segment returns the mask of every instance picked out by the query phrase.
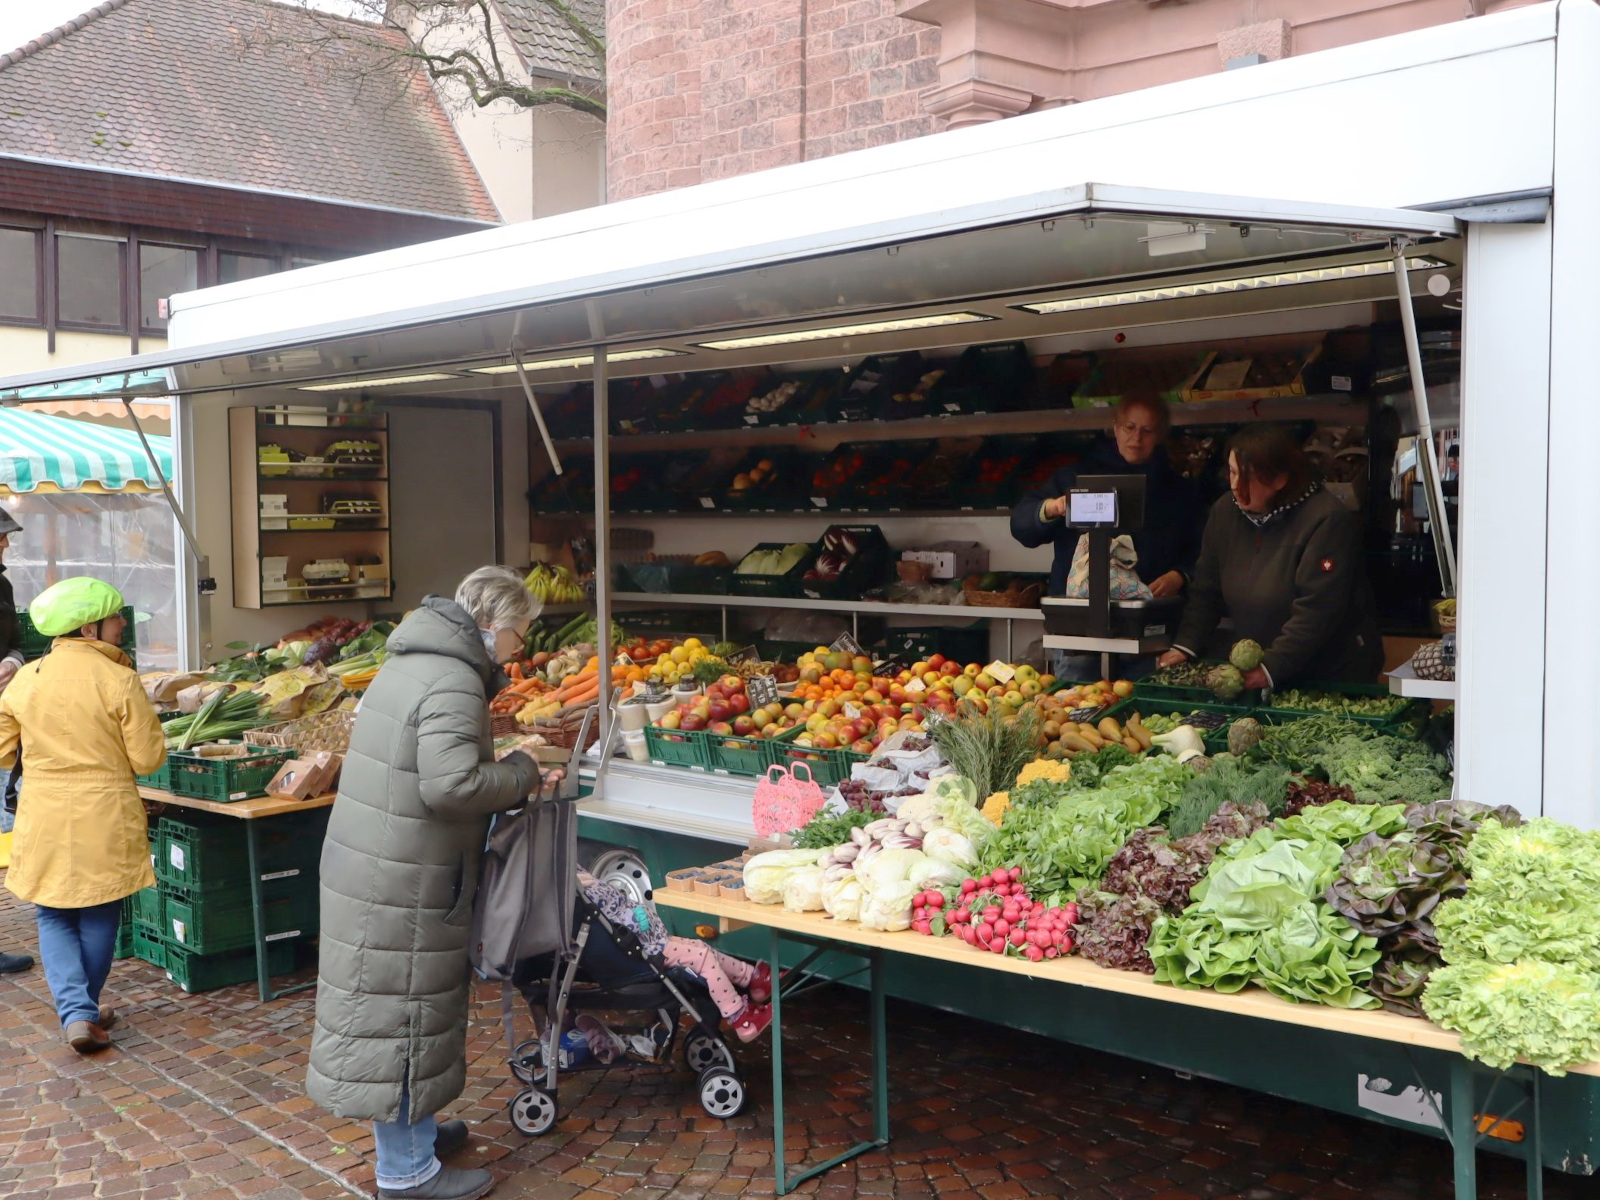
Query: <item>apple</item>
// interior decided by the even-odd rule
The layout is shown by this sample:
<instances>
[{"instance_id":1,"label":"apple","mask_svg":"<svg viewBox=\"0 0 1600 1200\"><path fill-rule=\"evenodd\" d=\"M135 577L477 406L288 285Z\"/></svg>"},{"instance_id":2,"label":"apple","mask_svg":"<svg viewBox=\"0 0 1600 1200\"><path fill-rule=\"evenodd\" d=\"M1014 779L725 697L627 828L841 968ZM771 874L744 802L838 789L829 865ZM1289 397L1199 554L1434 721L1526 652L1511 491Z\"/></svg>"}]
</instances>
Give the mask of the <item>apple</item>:
<instances>
[{"instance_id":1,"label":"apple","mask_svg":"<svg viewBox=\"0 0 1600 1200\"><path fill-rule=\"evenodd\" d=\"M963 674L961 665L953 661L946 661L939 668L940 672L944 677L949 678Z\"/></svg>"},{"instance_id":2,"label":"apple","mask_svg":"<svg viewBox=\"0 0 1600 1200\"><path fill-rule=\"evenodd\" d=\"M1032 698L1041 694L1041 687L1037 680L1029 679L1021 681L1019 689L1022 695L1027 698Z\"/></svg>"},{"instance_id":3,"label":"apple","mask_svg":"<svg viewBox=\"0 0 1600 1200\"><path fill-rule=\"evenodd\" d=\"M875 747L873 742L865 737L857 740L851 745L850 749L857 753L870 754Z\"/></svg>"},{"instance_id":4,"label":"apple","mask_svg":"<svg viewBox=\"0 0 1600 1200\"><path fill-rule=\"evenodd\" d=\"M684 714L675 710L668 712L661 717L658 723L659 727L664 729L675 730L680 727L680 723Z\"/></svg>"},{"instance_id":5,"label":"apple","mask_svg":"<svg viewBox=\"0 0 1600 1200\"><path fill-rule=\"evenodd\" d=\"M940 670L945 664L947 660L942 654L935 653L927 658L927 667L933 670Z\"/></svg>"},{"instance_id":6,"label":"apple","mask_svg":"<svg viewBox=\"0 0 1600 1200\"><path fill-rule=\"evenodd\" d=\"M931 687L939 682L943 677L938 671L928 670L922 677L925 684Z\"/></svg>"},{"instance_id":7,"label":"apple","mask_svg":"<svg viewBox=\"0 0 1600 1200\"><path fill-rule=\"evenodd\" d=\"M717 699L723 699L726 693L721 683L717 682L706 687L704 694L708 700Z\"/></svg>"},{"instance_id":8,"label":"apple","mask_svg":"<svg viewBox=\"0 0 1600 1200\"><path fill-rule=\"evenodd\" d=\"M745 682L739 675L723 675L718 682L726 693L731 694L745 691Z\"/></svg>"},{"instance_id":9,"label":"apple","mask_svg":"<svg viewBox=\"0 0 1600 1200\"><path fill-rule=\"evenodd\" d=\"M970 663L965 666L962 673L969 678L975 678L982 673L982 667L976 663Z\"/></svg>"},{"instance_id":10,"label":"apple","mask_svg":"<svg viewBox=\"0 0 1600 1200\"><path fill-rule=\"evenodd\" d=\"M803 718L805 714L805 710L801 704L795 703L790 703L784 709L784 716L788 718L792 722L796 722Z\"/></svg>"},{"instance_id":11,"label":"apple","mask_svg":"<svg viewBox=\"0 0 1600 1200\"><path fill-rule=\"evenodd\" d=\"M707 716L711 722L726 722L733 714L729 706L723 698L718 697L707 706Z\"/></svg>"},{"instance_id":12,"label":"apple","mask_svg":"<svg viewBox=\"0 0 1600 1200\"><path fill-rule=\"evenodd\" d=\"M1119 697L1126 698L1132 695L1134 688L1133 682L1125 680L1118 680L1113 685L1112 690Z\"/></svg>"},{"instance_id":13,"label":"apple","mask_svg":"<svg viewBox=\"0 0 1600 1200\"><path fill-rule=\"evenodd\" d=\"M725 737L734 734L733 728L729 722L721 720L711 722L707 729L712 734Z\"/></svg>"},{"instance_id":14,"label":"apple","mask_svg":"<svg viewBox=\"0 0 1600 1200\"><path fill-rule=\"evenodd\" d=\"M747 713L751 707L748 695L743 692L732 694L727 699L728 708L735 714Z\"/></svg>"},{"instance_id":15,"label":"apple","mask_svg":"<svg viewBox=\"0 0 1600 1200\"><path fill-rule=\"evenodd\" d=\"M838 741L836 737L832 734L825 731L814 735L812 744L818 748L825 749L832 749L837 747Z\"/></svg>"},{"instance_id":16,"label":"apple","mask_svg":"<svg viewBox=\"0 0 1600 1200\"><path fill-rule=\"evenodd\" d=\"M997 685L997 681L986 672L980 671L974 678L975 686L987 692Z\"/></svg>"},{"instance_id":17,"label":"apple","mask_svg":"<svg viewBox=\"0 0 1600 1200\"><path fill-rule=\"evenodd\" d=\"M955 679L953 689L954 693L958 696L966 696L974 687L974 679L965 675L963 675Z\"/></svg>"},{"instance_id":18,"label":"apple","mask_svg":"<svg viewBox=\"0 0 1600 1200\"><path fill-rule=\"evenodd\" d=\"M889 700L897 704L905 702L908 697L906 689L901 685L897 683L889 688L887 695Z\"/></svg>"},{"instance_id":19,"label":"apple","mask_svg":"<svg viewBox=\"0 0 1600 1200\"><path fill-rule=\"evenodd\" d=\"M680 728L686 731L699 731L705 728L706 719L697 712L684 716L681 721Z\"/></svg>"},{"instance_id":20,"label":"apple","mask_svg":"<svg viewBox=\"0 0 1600 1200\"><path fill-rule=\"evenodd\" d=\"M732 722L732 729L735 734L742 736L747 736L752 733L755 727L751 718L747 715L737 715Z\"/></svg>"}]
</instances>

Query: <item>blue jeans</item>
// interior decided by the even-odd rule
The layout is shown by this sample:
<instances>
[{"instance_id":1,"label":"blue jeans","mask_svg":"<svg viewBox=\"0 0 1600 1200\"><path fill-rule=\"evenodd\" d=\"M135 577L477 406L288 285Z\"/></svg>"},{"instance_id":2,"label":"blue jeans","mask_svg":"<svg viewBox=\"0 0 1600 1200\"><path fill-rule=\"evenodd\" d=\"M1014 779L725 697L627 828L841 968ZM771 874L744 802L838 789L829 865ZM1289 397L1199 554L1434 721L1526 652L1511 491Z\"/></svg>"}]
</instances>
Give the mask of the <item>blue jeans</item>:
<instances>
[{"instance_id":1,"label":"blue jeans","mask_svg":"<svg viewBox=\"0 0 1600 1200\"><path fill-rule=\"evenodd\" d=\"M413 1124L406 1123L403 1118L409 1108L408 1080L402 1083L400 1103L401 1121L393 1123L374 1122L375 1147L377 1156L376 1181L378 1187L385 1190L402 1190L422 1185L432 1179L442 1167L434 1152L437 1129L436 1117L430 1115Z\"/></svg>"},{"instance_id":2,"label":"blue jeans","mask_svg":"<svg viewBox=\"0 0 1600 1200\"><path fill-rule=\"evenodd\" d=\"M36 905L36 917L43 967L62 1027L77 1021L99 1022L100 995L113 961L123 902L119 900L91 907L62 909Z\"/></svg>"}]
</instances>

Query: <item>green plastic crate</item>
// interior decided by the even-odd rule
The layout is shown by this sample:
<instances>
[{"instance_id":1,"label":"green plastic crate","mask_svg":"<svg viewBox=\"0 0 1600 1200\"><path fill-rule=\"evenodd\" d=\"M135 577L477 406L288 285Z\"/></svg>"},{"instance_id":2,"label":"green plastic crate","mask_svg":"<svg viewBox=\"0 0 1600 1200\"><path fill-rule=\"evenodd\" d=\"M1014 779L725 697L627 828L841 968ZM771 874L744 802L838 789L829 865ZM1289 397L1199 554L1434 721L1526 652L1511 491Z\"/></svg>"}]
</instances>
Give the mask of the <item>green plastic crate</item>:
<instances>
[{"instance_id":1,"label":"green plastic crate","mask_svg":"<svg viewBox=\"0 0 1600 1200\"><path fill-rule=\"evenodd\" d=\"M777 765L790 769L797 763L803 763L808 767L815 782L824 789L836 786L850 778L854 764L867 761L868 755L845 749L827 749L796 745L789 741L769 740L763 744L768 756L768 766Z\"/></svg>"},{"instance_id":2,"label":"green plastic crate","mask_svg":"<svg viewBox=\"0 0 1600 1200\"><path fill-rule=\"evenodd\" d=\"M153 773L136 776L136 781L139 786L167 792L172 792L172 783L171 762L170 758L164 764Z\"/></svg>"},{"instance_id":3,"label":"green plastic crate","mask_svg":"<svg viewBox=\"0 0 1600 1200\"><path fill-rule=\"evenodd\" d=\"M162 924L162 899L159 887L149 887L141 890L128 898L127 904L131 922L152 932L160 931Z\"/></svg>"},{"instance_id":4,"label":"green plastic crate","mask_svg":"<svg viewBox=\"0 0 1600 1200\"><path fill-rule=\"evenodd\" d=\"M164 889L161 896L162 921L160 932L165 943L195 953L208 955L254 946L254 928L250 890L246 887L212 892L191 892L174 888ZM302 876L281 886L272 882L264 902L266 936L269 944L316 935L318 924L318 893L315 879L309 879L310 886L293 886L310 877Z\"/></svg>"},{"instance_id":5,"label":"green plastic crate","mask_svg":"<svg viewBox=\"0 0 1600 1200\"><path fill-rule=\"evenodd\" d=\"M1284 708L1274 703L1257 708L1255 715L1265 724L1280 724L1309 717L1331 715L1400 736L1417 737L1431 710L1429 701L1411 699L1394 714L1387 716L1332 714L1314 710ZM1309 681L1291 686L1299 690L1328 692L1358 697L1391 697L1387 685L1338 682L1330 683Z\"/></svg>"},{"instance_id":6,"label":"green plastic crate","mask_svg":"<svg viewBox=\"0 0 1600 1200\"><path fill-rule=\"evenodd\" d=\"M197 755L175 752L169 755L168 766L171 776L171 790L181 796L224 803L240 801L265 795L267 786L285 762L293 757L294 751L288 748L248 747L250 754L241 758L208 758Z\"/></svg>"},{"instance_id":7,"label":"green plastic crate","mask_svg":"<svg viewBox=\"0 0 1600 1200\"><path fill-rule=\"evenodd\" d=\"M768 745L793 740L804 728L796 725L778 738L772 739L708 734L702 735L702 748L709 769L739 776L758 777L764 775L771 763Z\"/></svg>"},{"instance_id":8,"label":"green plastic crate","mask_svg":"<svg viewBox=\"0 0 1600 1200\"><path fill-rule=\"evenodd\" d=\"M645 729L647 743L652 761L662 764L706 769L710 766L702 734L697 732L662 729L648 725Z\"/></svg>"},{"instance_id":9,"label":"green plastic crate","mask_svg":"<svg viewBox=\"0 0 1600 1200\"><path fill-rule=\"evenodd\" d=\"M221 890L248 883L248 857L244 821L218 816L214 817L162 817L155 870L163 885L193 891ZM327 816L327 809L268 819L257 827L258 865L263 875L278 875L286 879L301 876L316 880Z\"/></svg>"},{"instance_id":10,"label":"green plastic crate","mask_svg":"<svg viewBox=\"0 0 1600 1200\"><path fill-rule=\"evenodd\" d=\"M136 925L132 934L132 952L134 957L165 970L167 960L165 944L155 931L147 931Z\"/></svg>"},{"instance_id":11,"label":"green plastic crate","mask_svg":"<svg viewBox=\"0 0 1600 1200\"><path fill-rule=\"evenodd\" d=\"M166 975L185 992L197 993L256 980L257 970L254 947L220 954L203 955L169 943L162 943ZM294 969L296 957L296 941L285 940L270 944L268 951L268 970L271 975L285 974Z\"/></svg>"},{"instance_id":12,"label":"green plastic crate","mask_svg":"<svg viewBox=\"0 0 1600 1200\"><path fill-rule=\"evenodd\" d=\"M124 901L121 918L114 946L114 959L125 959L133 956L133 927L131 898Z\"/></svg>"}]
</instances>

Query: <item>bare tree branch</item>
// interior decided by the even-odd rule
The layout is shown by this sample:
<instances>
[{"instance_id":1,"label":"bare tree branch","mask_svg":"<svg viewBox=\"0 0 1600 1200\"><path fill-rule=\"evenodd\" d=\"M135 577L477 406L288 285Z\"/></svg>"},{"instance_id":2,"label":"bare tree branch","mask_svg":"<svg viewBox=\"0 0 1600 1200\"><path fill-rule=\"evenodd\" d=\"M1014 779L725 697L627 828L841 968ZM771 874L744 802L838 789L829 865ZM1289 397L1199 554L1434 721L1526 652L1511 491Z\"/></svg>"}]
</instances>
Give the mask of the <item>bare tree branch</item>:
<instances>
[{"instance_id":1,"label":"bare tree branch","mask_svg":"<svg viewBox=\"0 0 1600 1200\"><path fill-rule=\"evenodd\" d=\"M337 15L311 6L320 0L291 0L292 14L284 12L264 25L259 40L268 45L296 45L310 50L326 72L352 78L361 86L381 86L391 90L390 103L403 100L419 67L434 82L457 86L459 93L452 97L448 87L439 89L443 102L455 100L481 109L503 102L525 109L553 106L568 108L605 121L606 111L603 83L549 81L531 74L518 62L507 63L500 51L499 37L508 35L491 0L346 0L344 7L352 16ZM602 33L588 27L567 0L537 0L578 37L603 73L605 46Z\"/></svg>"}]
</instances>

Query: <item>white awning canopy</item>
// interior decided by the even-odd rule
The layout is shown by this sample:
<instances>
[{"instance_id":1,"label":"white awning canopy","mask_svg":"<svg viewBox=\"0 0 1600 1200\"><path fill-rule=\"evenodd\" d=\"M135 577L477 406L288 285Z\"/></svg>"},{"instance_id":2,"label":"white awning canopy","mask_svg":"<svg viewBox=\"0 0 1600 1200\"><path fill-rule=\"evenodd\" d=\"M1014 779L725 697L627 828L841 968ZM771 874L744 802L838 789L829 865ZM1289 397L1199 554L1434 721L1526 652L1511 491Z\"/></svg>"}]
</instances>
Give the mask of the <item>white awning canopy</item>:
<instances>
[{"instance_id":1,"label":"white awning canopy","mask_svg":"<svg viewBox=\"0 0 1600 1200\"><path fill-rule=\"evenodd\" d=\"M1085 184L1026 191L1054 171L1026 154L1007 171L938 163L939 188L905 190L920 168L901 169L892 180L831 175L803 188L753 196L706 186L696 207L655 197L175 297L172 337L192 344L133 358L0 380L0 393L100 376L169 372L170 389L190 394L268 386L337 391L382 387L384 395L450 395L515 385L510 354L535 362L566 357L565 378L580 377L595 344L647 371L703 369L749 361L868 353L948 328L953 342L1045 335L1118 309L1113 324L1135 324L1224 311L1262 311L1261 295L1274 294L1272 308L1303 307L1393 296L1392 243L1451 249L1428 265L1459 267L1458 221L1443 214ZM537 380L563 378L560 366L536 373Z\"/></svg>"}]
</instances>

